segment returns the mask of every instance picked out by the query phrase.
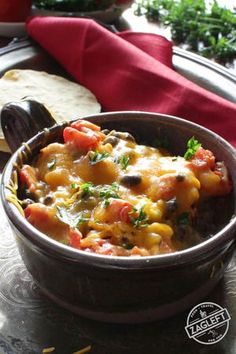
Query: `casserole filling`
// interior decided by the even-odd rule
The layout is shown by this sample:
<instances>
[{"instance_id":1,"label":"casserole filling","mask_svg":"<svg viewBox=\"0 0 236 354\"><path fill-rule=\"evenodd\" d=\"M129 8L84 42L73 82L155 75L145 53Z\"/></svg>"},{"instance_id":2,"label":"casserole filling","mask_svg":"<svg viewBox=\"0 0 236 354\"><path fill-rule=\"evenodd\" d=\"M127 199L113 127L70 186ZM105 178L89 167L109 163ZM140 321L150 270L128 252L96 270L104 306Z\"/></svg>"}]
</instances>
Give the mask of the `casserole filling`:
<instances>
[{"instance_id":1,"label":"casserole filling","mask_svg":"<svg viewBox=\"0 0 236 354\"><path fill-rule=\"evenodd\" d=\"M201 237L194 227L194 220L198 218L198 206L211 197L225 196L231 192L231 184L223 162L216 162L212 152L203 148L196 140L191 139L188 144L188 150L184 157L171 155L167 150L138 144L130 133L113 131L101 131L99 126L83 120L78 120L63 130L64 143L53 143L42 149L33 165L23 165L20 171L20 193L26 219L40 231L60 242L83 251L115 256L147 256L173 252L189 247L201 241Z\"/></svg>"}]
</instances>

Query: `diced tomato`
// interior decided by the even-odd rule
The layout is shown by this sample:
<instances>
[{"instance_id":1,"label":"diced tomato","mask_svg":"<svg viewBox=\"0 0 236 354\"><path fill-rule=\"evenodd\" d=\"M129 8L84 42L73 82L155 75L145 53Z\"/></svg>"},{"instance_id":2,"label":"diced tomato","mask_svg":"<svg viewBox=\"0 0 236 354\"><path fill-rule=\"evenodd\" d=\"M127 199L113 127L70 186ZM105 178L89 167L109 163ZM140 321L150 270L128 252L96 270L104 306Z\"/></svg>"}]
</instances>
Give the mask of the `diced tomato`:
<instances>
[{"instance_id":1,"label":"diced tomato","mask_svg":"<svg viewBox=\"0 0 236 354\"><path fill-rule=\"evenodd\" d=\"M63 136L65 143L70 143L72 144L79 149L90 150L96 149L97 146L100 141L104 139L105 135L104 134L100 132L100 127L90 122L83 120L79 120L77 121L72 123L70 127L66 127L63 132Z\"/></svg>"},{"instance_id":2,"label":"diced tomato","mask_svg":"<svg viewBox=\"0 0 236 354\"><path fill-rule=\"evenodd\" d=\"M204 169L208 168L210 169L214 169L215 165L215 157L211 151L210 150L206 150L201 147L196 151L196 152L193 157L190 161L190 165L191 164L193 168L198 169Z\"/></svg>"},{"instance_id":3,"label":"diced tomato","mask_svg":"<svg viewBox=\"0 0 236 354\"><path fill-rule=\"evenodd\" d=\"M50 207L40 203L34 203L26 207L24 211L26 219L36 228L47 235L59 241L67 240L69 233L69 227L67 224L63 223L59 220L55 214L55 210Z\"/></svg>"},{"instance_id":4,"label":"diced tomato","mask_svg":"<svg viewBox=\"0 0 236 354\"><path fill-rule=\"evenodd\" d=\"M99 252L99 254L108 255L112 255L113 253L113 248L115 247L108 242L106 242L100 247Z\"/></svg>"},{"instance_id":5,"label":"diced tomato","mask_svg":"<svg viewBox=\"0 0 236 354\"><path fill-rule=\"evenodd\" d=\"M49 217L47 207L44 205L39 203L35 203L27 206L24 211L26 219L34 226L40 228L41 225L44 225L48 223L49 221Z\"/></svg>"},{"instance_id":6,"label":"diced tomato","mask_svg":"<svg viewBox=\"0 0 236 354\"><path fill-rule=\"evenodd\" d=\"M71 127L66 127L63 132L63 136L65 143L69 143L73 144L76 148L80 149L89 150L94 149L97 147L99 140L96 135L96 134L92 132L91 130L87 133L77 130Z\"/></svg>"},{"instance_id":7,"label":"diced tomato","mask_svg":"<svg viewBox=\"0 0 236 354\"><path fill-rule=\"evenodd\" d=\"M175 251L173 247L171 247L171 245L167 242L163 240L162 240L160 244L159 249L161 254L164 253L170 253Z\"/></svg>"},{"instance_id":8,"label":"diced tomato","mask_svg":"<svg viewBox=\"0 0 236 354\"><path fill-rule=\"evenodd\" d=\"M222 179L226 181L230 180L229 179L228 172L226 167L224 163L225 162L216 162L215 166L214 173L217 175Z\"/></svg>"},{"instance_id":9,"label":"diced tomato","mask_svg":"<svg viewBox=\"0 0 236 354\"><path fill-rule=\"evenodd\" d=\"M113 251L114 246L107 240L105 239L97 238L93 240L91 245L89 246L91 247L86 247L86 251L87 250L89 249L91 253L92 252L99 254L107 255L111 255Z\"/></svg>"},{"instance_id":10,"label":"diced tomato","mask_svg":"<svg viewBox=\"0 0 236 354\"><path fill-rule=\"evenodd\" d=\"M74 122L68 127L64 129L63 135L65 142L71 143L73 144L78 148L88 150L95 149L100 141L104 139L105 135L99 131L102 129L98 126L90 122L83 120L79 120L75 122Z\"/></svg>"},{"instance_id":11,"label":"diced tomato","mask_svg":"<svg viewBox=\"0 0 236 354\"><path fill-rule=\"evenodd\" d=\"M232 188L232 183L229 177L227 168L226 167L224 163L225 162L216 162L214 171L213 171L220 179L220 183L218 191L218 193L216 194L225 195L231 192Z\"/></svg>"},{"instance_id":12,"label":"diced tomato","mask_svg":"<svg viewBox=\"0 0 236 354\"><path fill-rule=\"evenodd\" d=\"M172 174L166 174L159 177L159 179L156 194L155 199L157 200L159 199L168 200L172 199L175 195L176 191L176 186L178 183L176 177L176 175Z\"/></svg>"},{"instance_id":13,"label":"diced tomato","mask_svg":"<svg viewBox=\"0 0 236 354\"><path fill-rule=\"evenodd\" d=\"M131 256L148 256L150 255L148 251L146 249L135 246L130 250L128 251Z\"/></svg>"},{"instance_id":14,"label":"diced tomato","mask_svg":"<svg viewBox=\"0 0 236 354\"><path fill-rule=\"evenodd\" d=\"M69 245L75 248L80 249L81 247L80 242L82 238L82 233L77 229L70 228L69 232L69 236L70 240Z\"/></svg>"},{"instance_id":15,"label":"diced tomato","mask_svg":"<svg viewBox=\"0 0 236 354\"><path fill-rule=\"evenodd\" d=\"M71 127L76 129L80 131L86 131L86 128L91 130L99 132L102 129L99 126L92 123L88 121L84 120L78 120L75 122L71 123Z\"/></svg>"},{"instance_id":16,"label":"diced tomato","mask_svg":"<svg viewBox=\"0 0 236 354\"><path fill-rule=\"evenodd\" d=\"M32 193L36 191L36 186L37 182L36 171L32 166L27 165L23 165L23 166L19 174L21 183L26 185L30 192Z\"/></svg>"},{"instance_id":17,"label":"diced tomato","mask_svg":"<svg viewBox=\"0 0 236 354\"><path fill-rule=\"evenodd\" d=\"M133 207L130 203L121 199L113 199L110 203L109 207L108 205L106 212L107 211L109 219L110 222L119 221L125 222L128 223L130 222L130 218L129 213L132 211Z\"/></svg>"}]
</instances>

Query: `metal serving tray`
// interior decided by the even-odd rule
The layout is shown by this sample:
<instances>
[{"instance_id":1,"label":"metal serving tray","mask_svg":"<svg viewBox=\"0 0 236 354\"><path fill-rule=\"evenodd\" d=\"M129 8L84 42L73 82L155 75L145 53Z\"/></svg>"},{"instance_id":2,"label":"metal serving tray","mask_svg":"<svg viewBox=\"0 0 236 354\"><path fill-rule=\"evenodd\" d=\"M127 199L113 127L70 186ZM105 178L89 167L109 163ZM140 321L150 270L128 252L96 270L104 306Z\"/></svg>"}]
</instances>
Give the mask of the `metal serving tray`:
<instances>
[{"instance_id":1,"label":"metal serving tray","mask_svg":"<svg viewBox=\"0 0 236 354\"><path fill-rule=\"evenodd\" d=\"M179 354L190 353L234 354L236 350L236 321L236 254L222 281L204 301L214 302L223 307L226 307L231 317L228 333L222 341L213 345L204 346L188 338L184 329L188 313L184 313L168 320L147 324L133 326L129 325L114 325L97 322L81 318L56 306L42 295L24 266L18 253L14 240L2 209L0 206L1 221L0 226L0 354L37 354L42 353L43 348L56 347L52 354L70 354L92 344L91 354ZM174 47L173 63L176 70L191 80L231 101L236 102L236 77L224 68L198 56ZM0 75L12 68L43 70L67 76L63 69L39 47L28 40L13 43L6 49L0 50Z\"/></svg>"},{"instance_id":2,"label":"metal serving tray","mask_svg":"<svg viewBox=\"0 0 236 354\"><path fill-rule=\"evenodd\" d=\"M176 47L174 47L173 56L173 63L175 70L190 80L211 91L231 101L236 103L236 76L222 66L215 63L209 60L192 53ZM44 70L50 73L59 74L64 76L68 76L58 64L42 49L31 41L26 39L25 39L14 42L6 48L0 49L0 76L2 76L5 71L15 68L27 69Z\"/></svg>"}]
</instances>

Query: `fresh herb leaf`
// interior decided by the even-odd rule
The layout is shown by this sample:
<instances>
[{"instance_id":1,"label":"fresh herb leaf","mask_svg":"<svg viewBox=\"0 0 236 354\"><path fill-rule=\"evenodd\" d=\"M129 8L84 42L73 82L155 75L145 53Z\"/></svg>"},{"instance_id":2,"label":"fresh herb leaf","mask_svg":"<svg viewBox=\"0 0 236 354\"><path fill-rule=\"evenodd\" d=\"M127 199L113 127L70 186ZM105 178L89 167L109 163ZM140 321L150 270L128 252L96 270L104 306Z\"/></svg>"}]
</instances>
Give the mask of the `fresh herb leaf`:
<instances>
[{"instance_id":1,"label":"fresh herb leaf","mask_svg":"<svg viewBox=\"0 0 236 354\"><path fill-rule=\"evenodd\" d=\"M129 240L125 240L127 241L123 241L121 244L121 248L122 247L127 250L131 250L134 246Z\"/></svg>"},{"instance_id":2,"label":"fresh herb leaf","mask_svg":"<svg viewBox=\"0 0 236 354\"><path fill-rule=\"evenodd\" d=\"M52 160L47 163L47 167L49 170L53 170L54 166L55 168L56 162L56 158L53 158Z\"/></svg>"},{"instance_id":3,"label":"fresh herb leaf","mask_svg":"<svg viewBox=\"0 0 236 354\"><path fill-rule=\"evenodd\" d=\"M170 28L172 38L176 43L185 45L185 49L191 50L201 55L213 58L222 63L230 62L235 59L236 53L236 14L235 10L227 9L226 5L220 6L216 0L211 2L203 0L137 0L137 6L136 15L144 15L153 22L156 21Z\"/></svg>"},{"instance_id":4,"label":"fresh herb leaf","mask_svg":"<svg viewBox=\"0 0 236 354\"><path fill-rule=\"evenodd\" d=\"M113 189L118 191L119 189L119 184L117 182L113 182L111 185L111 186Z\"/></svg>"},{"instance_id":5,"label":"fresh herb leaf","mask_svg":"<svg viewBox=\"0 0 236 354\"><path fill-rule=\"evenodd\" d=\"M67 208L63 206L57 206L57 211L56 215L59 220L65 224L69 225L71 228L75 228L81 224L86 222L90 219L83 217L82 213L80 213L75 217L69 213Z\"/></svg>"},{"instance_id":6,"label":"fresh herb leaf","mask_svg":"<svg viewBox=\"0 0 236 354\"><path fill-rule=\"evenodd\" d=\"M180 226L185 226L185 227L189 225L190 223L190 214L187 212L183 212L185 213L180 214L177 221Z\"/></svg>"},{"instance_id":7,"label":"fresh herb leaf","mask_svg":"<svg viewBox=\"0 0 236 354\"><path fill-rule=\"evenodd\" d=\"M143 206L138 209L134 207L130 214L130 216L131 224L136 228L146 227L148 224L148 219L147 215L143 210L145 206L144 204Z\"/></svg>"},{"instance_id":8,"label":"fresh herb leaf","mask_svg":"<svg viewBox=\"0 0 236 354\"><path fill-rule=\"evenodd\" d=\"M86 218L81 215L80 215L74 219L71 225L72 228L76 228L77 227L81 224L89 221L89 218Z\"/></svg>"},{"instance_id":9,"label":"fresh herb leaf","mask_svg":"<svg viewBox=\"0 0 236 354\"><path fill-rule=\"evenodd\" d=\"M92 195L94 189L94 185L90 182L86 182L82 184L81 183L80 188L83 192L83 196L88 196Z\"/></svg>"},{"instance_id":10,"label":"fresh herb leaf","mask_svg":"<svg viewBox=\"0 0 236 354\"><path fill-rule=\"evenodd\" d=\"M75 182L73 182L71 185L72 190L73 189L75 189L79 188L79 185Z\"/></svg>"},{"instance_id":11,"label":"fresh herb leaf","mask_svg":"<svg viewBox=\"0 0 236 354\"><path fill-rule=\"evenodd\" d=\"M106 208L110 205L110 200L109 199L105 199L103 203L103 207Z\"/></svg>"},{"instance_id":12,"label":"fresh herb leaf","mask_svg":"<svg viewBox=\"0 0 236 354\"><path fill-rule=\"evenodd\" d=\"M80 185L80 188L83 193L82 195L83 197L88 196L94 196L99 197L103 199L116 198L120 198L118 194L117 193L119 189L119 184L117 183L112 183L111 185L95 186L90 182L88 182Z\"/></svg>"},{"instance_id":13,"label":"fresh herb leaf","mask_svg":"<svg viewBox=\"0 0 236 354\"><path fill-rule=\"evenodd\" d=\"M99 188L99 196L102 198L108 199L109 198L119 198L119 194L118 196L117 192L119 189L119 185L117 183L113 183L111 186L107 185L104 186Z\"/></svg>"},{"instance_id":14,"label":"fresh herb leaf","mask_svg":"<svg viewBox=\"0 0 236 354\"><path fill-rule=\"evenodd\" d=\"M153 141L151 145L156 148L160 148L167 149L169 148L169 141L166 136L161 137L163 138L157 138Z\"/></svg>"},{"instance_id":15,"label":"fresh herb leaf","mask_svg":"<svg viewBox=\"0 0 236 354\"><path fill-rule=\"evenodd\" d=\"M124 170L126 169L129 164L130 160L130 157L129 156L124 154L125 155L123 155L114 162L121 164L119 165L121 165L121 169Z\"/></svg>"},{"instance_id":16,"label":"fresh herb leaf","mask_svg":"<svg viewBox=\"0 0 236 354\"><path fill-rule=\"evenodd\" d=\"M117 193L119 189L119 185L116 183L112 183L112 185L106 185L98 189L99 193L99 197L106 199L103 202L103 207L106 208L110 205L110 198L120 198L120 197Z\"/></svg>"},{"instance_id":17,"label":"fresh herb leaf","mask_svg":"<svg viewBox=\"0 0 236 354\"><path fill-rule=\"evenodd\" d=\"M94 165L104 160L105 159L110 156L108 153L104 152L105 153L100 153L97 151L91 151L89 154L89 158L91 166L92 165Z\"/></svg>"},{"instance_id":18,"label":"fresh herb leaf","mask_svg":"<svg viewBox=\"0 0 236 354\"><path fill-rule=\"evenodd\" d=\"M64 206L57 206L57 211L56 215L59 220L64 223L68 225L72 224L71 223L71 218L67 210Z\"/></svg>"},{"instance_id":19,"label":"fresh herb leaf","mask_svg":"<svg viewBox=\"0 0 236 354\"><path fill-rule=\"evenodd\" d=\"M185 154L184 153L184 158L187 160L191 159L197 151L201 146L201 143L197 142L199 141L197 140L193 137L188 141L187 145L187 149L188 148Z\"/></svg>"}]
</instances>

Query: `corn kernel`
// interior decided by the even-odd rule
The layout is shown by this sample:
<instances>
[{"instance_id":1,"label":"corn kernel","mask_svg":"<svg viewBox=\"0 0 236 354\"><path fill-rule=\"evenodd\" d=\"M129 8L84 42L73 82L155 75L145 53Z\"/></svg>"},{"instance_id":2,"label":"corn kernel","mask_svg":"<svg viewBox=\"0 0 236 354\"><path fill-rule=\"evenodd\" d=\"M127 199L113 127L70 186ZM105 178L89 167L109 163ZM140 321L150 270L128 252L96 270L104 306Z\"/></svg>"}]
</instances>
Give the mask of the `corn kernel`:
<instances>
[{"instance_id":1,"label":"corn kernel","mask_svg":"<svg viewBox=\"0 0 236 354\"><path fill-rule=\"evenodd\" d=\"M154 223L153 223L147 227L148 231L149 232L159 234L160 236L167 237L172 237L173 233L173 231L171 227L169 225L161 223L156 222Z\"/></svg>"}]
</instances>

